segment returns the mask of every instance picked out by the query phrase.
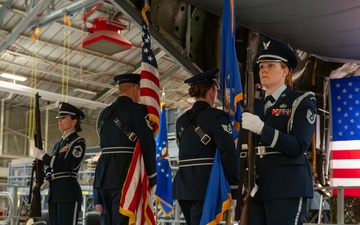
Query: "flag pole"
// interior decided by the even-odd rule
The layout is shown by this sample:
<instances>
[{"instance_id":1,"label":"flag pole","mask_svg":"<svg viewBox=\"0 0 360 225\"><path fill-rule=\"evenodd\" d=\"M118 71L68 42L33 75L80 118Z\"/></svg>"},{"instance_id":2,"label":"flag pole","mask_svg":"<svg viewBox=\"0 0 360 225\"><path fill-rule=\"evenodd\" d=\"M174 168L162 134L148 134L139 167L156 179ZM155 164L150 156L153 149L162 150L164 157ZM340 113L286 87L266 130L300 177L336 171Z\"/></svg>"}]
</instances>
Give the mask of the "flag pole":
<instances>
[{"instance_id":1,"label":"flag pole","mask_svg":"<svg viewBox=\"0 0 360 225\"><path fill-rule=\"evenodd\" d=\"M230 225L231 223L231 216L232 210L230 209L229 208L226 212L226 225Z\"/></svg>"},{"instance_id":2,"label":"flag pole","mask_svg":"<svg viewBox=\"0 0 360 225\"><path fill-rule=\"evenodd\" d=\"M159 223L158 222L158 201L156 201L156 205L155 214L155 224Z\"/></svg>"}]
</instances>

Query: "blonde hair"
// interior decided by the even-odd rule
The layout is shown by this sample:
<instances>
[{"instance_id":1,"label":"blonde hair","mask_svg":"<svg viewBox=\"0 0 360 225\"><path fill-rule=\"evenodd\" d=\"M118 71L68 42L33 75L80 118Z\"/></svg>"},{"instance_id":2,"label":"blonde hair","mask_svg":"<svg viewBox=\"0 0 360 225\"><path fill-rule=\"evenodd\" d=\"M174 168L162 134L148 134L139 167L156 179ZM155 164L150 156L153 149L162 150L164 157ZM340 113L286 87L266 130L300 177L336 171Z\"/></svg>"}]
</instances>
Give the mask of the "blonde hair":
<instances>
[{"instance_id":1,"label":"blonde hair","mask_svg":"<svg viewBox=\"0 0 360 225\"><path fill-rule=\"evenodd\" d=\"M284 81L285 85L290 86L292 86L292 80L291 82L292 77L291 79L292 75L291 77L292 71L290 67L289 69L289 66L285 63L281 61L280 64L282 69L287 68L288 68L288 74L286 75L285 82Z\"/></svg>"}]
</instances>

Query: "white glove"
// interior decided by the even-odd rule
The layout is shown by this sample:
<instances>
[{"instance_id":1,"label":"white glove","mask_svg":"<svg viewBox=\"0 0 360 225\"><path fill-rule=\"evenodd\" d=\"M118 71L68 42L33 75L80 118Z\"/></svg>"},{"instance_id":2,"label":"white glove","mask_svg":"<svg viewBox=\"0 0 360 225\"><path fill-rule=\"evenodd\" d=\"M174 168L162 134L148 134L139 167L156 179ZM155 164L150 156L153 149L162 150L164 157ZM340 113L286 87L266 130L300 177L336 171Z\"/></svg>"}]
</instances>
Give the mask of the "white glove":
<instances>
[{"instance_id":1,"label":"white glove","mask_svg":"<svg viewBox=\"0 0 360 225\"><path fill-rule=\"evenodd\" d=\"M43 184L41 185L40 190L44 190L48 188L50 184L48 180L44 180Z\"/></svg>"},{"instance_id":2,"label":"white glove","mask_svg":"<svg viewBox=\"0 0 360 225\"><path fill-rule=\"evenodd\" d=\"M36 147L34 147L33 150L33 156L38 159L41 160L42 160L43 156L46 154L45 151L40 149Z\"/></svg>"},{"instance_id":3,"label":"white glove","mask_svg":"<svg viewBox=\"0 0 360 225\"><path fill-rule=\"evenodd\" d=\"M30 218L26 223L26 225L33 225L34 223L34 222L33 218Z\"/></svg>"},{"instance_id":4,"label":"white glove","mask_svg":"<svg viewBox=\"0 0 360 225\"><path fill-rule=\"evenodd\" d=\"M242 127L250 131L259 135L262 133L262 130L264 126L264 122L259 118L259 116L246 112L245 111L242 115Z\"/></svg>"}]
</instances>

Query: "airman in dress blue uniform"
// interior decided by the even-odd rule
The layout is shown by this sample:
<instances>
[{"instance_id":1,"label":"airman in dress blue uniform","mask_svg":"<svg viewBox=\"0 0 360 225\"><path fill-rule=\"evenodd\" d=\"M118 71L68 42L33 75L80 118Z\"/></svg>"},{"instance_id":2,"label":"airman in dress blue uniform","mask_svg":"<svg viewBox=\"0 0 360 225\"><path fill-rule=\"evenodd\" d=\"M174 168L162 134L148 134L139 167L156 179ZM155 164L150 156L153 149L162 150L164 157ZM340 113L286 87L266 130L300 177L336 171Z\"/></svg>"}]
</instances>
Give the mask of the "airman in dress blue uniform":
<instances>
[{"instance_id":1,"label":"airman in dress blue uniform","mask_svg":"<svg viewBox=\"0 0 360 225\"><path fill-rule=\"evenodd\" d=\"M250 225L299 225L304 223L307 198L313 198L313 182L310 166L306 156L306 152L310 144L315 130L316 106L316 100L314 94L310 92L303 93L294 90L290 87L285 85L285 81L290 71L297 66L297 59L290 46L275 40L267 39L259 44L258 54L259 74L261 83L265 89L265 93L255 101L255 115L247 112L243 113L242 127L256 133L256 157L255 161L256 175L256 184L252 192L250 208Z\"/></svg>"},{"instance_id":2,"label":"airman in dress blue uniform","mask_svg":"<svg viewBox=\"0 0 360 225\"><path fill-rule=\"evenodd\" d=\"M99 115L97 126L100 138L101 155L96 166L94 181L94 201L97 211L102 212L102 225L107 224L115 225L128 224L129 218L119 213L119 206L122 190L133 155L135 144L138 139L142 149L146 149L143 153L145 166L149 179L150 188L154 188L156 184L156 148L154 134L148 118L148 114L146 106L138 103L140 96L140 74L122 74L114 77L114 81L118 84L120 95L112 104L104 109Z\"/></svg>"},{"instance_id":3,"label":"airman in dress blue uniform","mask_svg":"<svg viewBox=\"0 0 360 225\"><path fill-rule=\"evenodd\" d=\"M49 213L50 225L62 225L67 224L76 225L78 222L78 216L81 209L82 199L82 193L81 188L78 182L78 172L81 166L81 162L84 156L86 147L85 140L79 136L77 132L81 132L81 120L85 118L85 114L80 110L74 106L65 102L61 102L59 105L59 111L57 116L59 128L62 131L63 135L59 141L55 145L51 155L48 154L44 151L37 148L34 149L34 156L43 161L44 165L48 166L47 171L45 184L49 184L49 189L47 198Z\"/></svg>"},{"instance_id":4,"label":"airman in dress blue uniform","mask_svg":"<svg viewBox=\"0 0 360 225\"><path fill-rule=\"evenodd\" d=\"M220 152L222 164L227 179L230 185L233 196L237 196L238 170L235 145L232 134L232 130L228 116L224 111L212 107L217 99L217 93L219 86L217 79L218 69L213 69L184 80L190 85L189 92L190 97L195 97L196 101L192 108L179 117L176 123L176 132L179 150L179 168L174 178L173 185L173 198L177 199L188 225L198 225L201 219L205 196L209 178L216 150L218 148Z\"/></svg>"}]
</instances>

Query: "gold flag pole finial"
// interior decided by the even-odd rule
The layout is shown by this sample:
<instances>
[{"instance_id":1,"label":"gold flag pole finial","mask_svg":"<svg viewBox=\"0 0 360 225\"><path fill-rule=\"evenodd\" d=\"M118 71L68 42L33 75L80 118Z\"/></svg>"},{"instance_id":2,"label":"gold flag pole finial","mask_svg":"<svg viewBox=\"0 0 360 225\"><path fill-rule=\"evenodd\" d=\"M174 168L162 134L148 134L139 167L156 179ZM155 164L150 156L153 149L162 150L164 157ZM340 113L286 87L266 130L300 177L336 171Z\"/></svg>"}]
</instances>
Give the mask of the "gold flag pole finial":
<instances>
[{"instance_id":1,"label":"gold flag pole finial","mask_svg":"<svg viewBox=\"0 0 360 225\"><path fill-rule=\"evenodd\" d=\"M160 105L161 107L166 105L165 98L165 87L163 87L161 98L161 104Z\"/></svg>"}]
</instances>

